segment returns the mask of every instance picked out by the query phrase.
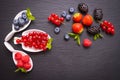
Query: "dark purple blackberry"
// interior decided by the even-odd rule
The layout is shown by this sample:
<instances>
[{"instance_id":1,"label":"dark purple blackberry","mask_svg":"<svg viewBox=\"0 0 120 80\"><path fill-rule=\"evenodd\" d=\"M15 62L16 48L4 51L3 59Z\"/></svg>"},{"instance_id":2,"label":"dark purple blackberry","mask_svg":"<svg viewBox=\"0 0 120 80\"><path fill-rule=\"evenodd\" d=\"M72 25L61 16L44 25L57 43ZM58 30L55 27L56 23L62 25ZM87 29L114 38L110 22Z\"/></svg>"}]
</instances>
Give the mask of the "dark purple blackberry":
<instances>
[{"instance_id":1,"label":"dark purple blackberry","mask_svg":"<svg viewBox=\"0 0 120 80\"><path fill-rule=\"evenodd\" d=\"M81 13L86 14L88 13L88 5L84 3L80 3L79 5L78 3L78 9Z\"/></svg>"},{"instance_id":2,"label":"dark purple blackberry","mask_svg":"<svg viewBox=\"0 0 120 80\"><path fill-rule=\"evenodd\" d=\"M95 20L98 21L102 20L103 16L102 8L101 10L100 8L98 9L99 8L95 9L93 13L94 17Z\"/></svg>"},{"instance_id":3,"label":"dark purple blackberry","mask_svg":"<svg viewBox=\"0 0 120 80\"><path fill-rule=\"evenodd\" d=\"M92 34L93 35L100 33L100 27L96 26L93 26L87 29L88 33Z\"/></svg>"}]
</instances>

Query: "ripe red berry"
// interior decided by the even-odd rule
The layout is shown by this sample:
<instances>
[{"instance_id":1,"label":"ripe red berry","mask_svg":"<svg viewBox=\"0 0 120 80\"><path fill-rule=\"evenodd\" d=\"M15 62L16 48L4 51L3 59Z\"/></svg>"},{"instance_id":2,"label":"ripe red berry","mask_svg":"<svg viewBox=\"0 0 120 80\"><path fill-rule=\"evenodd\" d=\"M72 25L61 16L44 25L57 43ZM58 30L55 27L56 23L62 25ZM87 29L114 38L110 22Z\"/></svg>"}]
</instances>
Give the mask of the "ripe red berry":
<instances>
[{"instance_id":1,"label":"ripe red berry","mask_svg":"<svg viewBox=\"0 0 120 80\"><path fill-rule=\"evenodd\" d=\"M55 20L55 24L56 26L60 26L61 24L62 23L58 20Z\"/></svg>"},{"instance_id":2,"label":"ripe red berry","mask_svg":"<svg viewBox=\"0 0 120 80\"><path fill-rule=\"evenodd\" d=\"M62 22L65 20L63 19L65 18L61 17L58 19Z\"/></svg>"},{"instance_id":3,"label":"ripe red berry","mask_svg":"<svg viewBox=\"0 0 120 80\"><path fill-rule=\"evenodd\" d=\"M23 56L22 55L22 60L24 63L28 63L30 60L29 56L27 55Z\"/></svg>"},{"instance_id":4,"label":"ripe red berry","mask_svg":"<svg viewBox=\"0 0 120 80\"><path fill-rule=\"evenodd\" d=\"M48 19L48 21L51 21L51 16L49 16Z\"/></svg>"},{"instance_id":5,"label":"ripe red berry","mask_svg":"<svg viewBox=\"0 0 120 80\"><path fill-rule=\"evenodd\" d=\"M113 35L115 34L115 32L113 28L110 33Z\"/></svg>"},{"instance_id":6,"label":"ripe red berry","mask_svg":"<svg viewBox=\"0 0 120 80\"><path fill-rule=\"evenodd\" d=\"M31 68L31 64L30 63L26 63L26 65L25 63L23 67L27 70Z\"/></svg>"},{"instance_id":7,"label":"ripe red berry","mask_svg":"<svg viewBox=\"0 0 120 80\"><path fill-rule=\"evenodd\" d=\"M23 63L22 60L18 60L17 63L17 65L15 65L19 68L22 68L23 67Z\"/></svg>"},{"instance_id":8,"label":"ripe red berry","mask_svg":"<svg viewBox=\"0 0 120 80\"><path fill-rule=\"evenodd\" d=\"M112 36L115 32L113 24L111 22L104 20L100 25L100 26L102 29L104 31L109 34L112 34Z\"/></svg>"},{"instance_id":9,"label":"ripe red berry","mask_svg":"<svg viewBox=\"0 0 120 80\"><path fill-rule=\"evenodd\" d=\"M19 52L18 51L15 55L15 60L20 60L22 58L22 54Z\"/></svg>"},{"instance_id":10,"label":"ripe red berry","mask_svg":"<svg viewBox=\"0 0 120 80\"><path fill-rule=\"evenodd\" d=\"M23 41L21 39L17 39L16 42L18 44L19 44Z\"/></svg>"},{"instance_id":11,"label":"ripe red berry","mask_svg":"<svg viewBox=\"0 0 120 80\"><path fill-rule=\"evenodd\" d=\"M83 44L84 47L90 47L92 45L92 41L88 39L84 39Z\"/></svg>"},{"instance_id":12,"label":"ripe red berry","mask_svg":"<svg viewBox=\"0 0 120 80\"><path fill-rule=\"evenodd\" d=\"M51 16L54 17L55 15L55 13L52 13Z\"/></svg>"},{"instance_id":13,"label":"ripe red berry","mask_svg":"<svg viewBox=\"0 0 120 80\"><path fill-rule=\"evenodd\" d=\"M106 32L109 34L111 32L112 28L108 27Z\"/></svg>"},{"instance_id":14,"label":"ripe red berry","mask_svg":"<svg viewBox=\"0 0 120 80\"><path fill-rule=\"evenodd\" d=\"M58 19L59 17L56 13L54 16L54 19Z\"/></svg>"}]
</instances>

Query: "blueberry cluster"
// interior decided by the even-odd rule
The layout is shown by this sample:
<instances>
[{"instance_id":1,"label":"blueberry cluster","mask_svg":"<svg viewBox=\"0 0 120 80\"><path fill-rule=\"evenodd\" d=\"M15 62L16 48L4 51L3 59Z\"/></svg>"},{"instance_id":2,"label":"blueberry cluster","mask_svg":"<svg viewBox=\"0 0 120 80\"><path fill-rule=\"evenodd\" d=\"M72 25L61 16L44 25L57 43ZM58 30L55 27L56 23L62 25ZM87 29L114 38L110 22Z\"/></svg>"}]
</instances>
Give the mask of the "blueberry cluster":
<instances>
[{"instance_id":1,"label":"blueberry cluster","mask_svg":"<svg viewBox=\"0 0 120 80\"><path fill-rule=\"evenodd\" d=\"M29 19L27 17L26 12L23 12L19 18L18 19L14 19L13 21L14 29L17 30L18 30L22 27L27 23L28 23Z\"/></svg>"},{"instance_id":2,"label":"blueberry cluster","mask_svg":"<svg viewBox=\"0 0 120 80\"><path fill-rule=\"evenodd\" d=\"M72 14L76 11L75 10L72 6L71 9L70 7L68 11L70 14L69 13L68 15L66 11L61 12L63 13L60 15L66 19L66 21L70 21L71 19L71 15L69 15Z\"/></svg>"}]
</instances>

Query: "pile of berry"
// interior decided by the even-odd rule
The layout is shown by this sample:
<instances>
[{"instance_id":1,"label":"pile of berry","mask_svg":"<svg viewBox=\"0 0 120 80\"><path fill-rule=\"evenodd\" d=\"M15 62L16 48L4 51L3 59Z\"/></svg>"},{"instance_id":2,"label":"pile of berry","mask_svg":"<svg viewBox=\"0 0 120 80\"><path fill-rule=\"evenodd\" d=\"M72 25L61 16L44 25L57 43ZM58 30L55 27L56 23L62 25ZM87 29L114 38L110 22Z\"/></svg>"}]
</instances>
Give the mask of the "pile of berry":
<instances>
[{"instance_id":1,"label":"pile of berry","mask_svg":"<svg viewBox=\"0 0 120 80\"><path fill-rule=\"evenodd\" d=\"M46 33L33 31L33 32L28 33L28 34L23 36L19 39L16 39L16 43L18 44L22 44L26 47L28 47L42 50L46 50L46 46L48 42L48 34Z\"/></svg>"},{"instance_id":2,"label":"pile of berry","mask_svg":"<svg viewBox=\"0 0 120 80\"><path fill-rule=\"evenodd\" d=\"M27 16L26 12L24 12L21 14L22 15L17 18L13 20L14 29L17 30L18 30L23 27L23 26L29 22L29 20Z\"/></svg>"},{"instance_id":3,"label":"pile of berry","mask_svg":"<svg viewBox=\"0 0 120 80\"><path fill-rule=\"evenodd\" d=\"M17 66L18 69L16 71L22 70L20 71L26 72L27 69L28 71L31 67L30 58L28 55L22 55L22 53L21 52L17 52L17 54L16 52L14 57L17 62L16 66Z\"/></svg>"},{"instance_id":4,"label":"pile of berry","mask_svg":"<svg viewBox=\"0 0 120 80\"><path fill-rule=\"evenodd\" d=\"M114 25L110 22L106 20L102 21L103 17L103 14L102 9L98 8L94 9L93 14L93 16L89 14L88 15L89 8L88 10L88 5L84 3L79 3L77 9L78 7L78 11L80 12L75 12L75 9L71 7L71 8L68 9L68 13L65 11L62 12L61 17L65 19L62 20L66 19L66 21L68 21L73 20L72 31L72 33L68 33L64 35L64 39L68 41L70 37L72 37L76 40L79 45L80 45L80 40L79 35L82 34L83 30L84 32L84 27L86 27L88 33L94 36L94 40L98 39L99 38L103 38L103 35L101 33L101 29L107 33L108 34L113 35L115 34L115 30ZM60 32L60 28L59 26L61 25L56 25L57 27L55 29L55 33L59 33ZM90 47L92 43L92 41L88 39L86 39L88 40L84 39L83 44L83 46L85 46L84 42L85 43L89 41L90 43ZM95 20L98 24L96 27L96 25L92 25L94 21ZM48 19L50 22L49 16ZM94 20L93 19L94 17Z\"/></svg>"}]
</instances>

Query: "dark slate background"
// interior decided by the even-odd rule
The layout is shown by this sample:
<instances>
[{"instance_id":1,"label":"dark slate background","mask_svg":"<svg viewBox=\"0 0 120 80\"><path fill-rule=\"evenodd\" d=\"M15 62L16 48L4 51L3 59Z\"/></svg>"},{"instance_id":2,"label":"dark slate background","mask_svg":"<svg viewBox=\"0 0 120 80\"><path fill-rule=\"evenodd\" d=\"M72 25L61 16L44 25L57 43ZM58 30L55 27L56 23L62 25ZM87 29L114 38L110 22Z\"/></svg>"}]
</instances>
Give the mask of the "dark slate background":
<instances>
[{"instance_id":1,"label":"dark slate background","mask_svg":"<svg viewBox=\"0 0 120 80\"><path fill-rule=\"evenodd\" d=\"M120 11L119 0L0 0L0 80L120 80ZM11 31L11 27L12 21L15 16L18 12L27 8L29 7L36 18L37 19L33 22L31 24L27 29L35 28L36 29L40 29L45 31L51 35L54 39L53 45L53 49L51 51L36 53L31 53L27 52L31 57L32 58L34 63L34 67L32 71L28 74L18 73L13 72L16 68L13 62L11 52L9 52L3 44L5 36ZM82 46L77 46L74 40L72 38L71 40L67 42L63 40L64 33L71 32L71 28L72 22L65 22L65 25L62 25L60 34L56 35L54 34L53 29L54 31L54 27L52 24L48 23L47 19L48 15L54 12L60 15L63 10L67 11L69 7L75 7L77 12L77 6L79 2L84 2L88 4L89 8L89 14L93 13L94 8L102 8L103 10L104 16L104 20L108 20L112 22L115 26L116 33L114 36L110 36L102 32L105 38L94 41L92 39L86 32L86 29L84 32L81 36L81 40L82 42L84 38L89 38L93 41L93 45L90 48L86 49ZM12 44L15 49L22 50L20 45L14 45L13 42L13 37L9 42ZM21 31L20 33L16 33L15 36L21 36ZM93 23L97 25L99 24Z\"/></svg>"}]
</instances>

